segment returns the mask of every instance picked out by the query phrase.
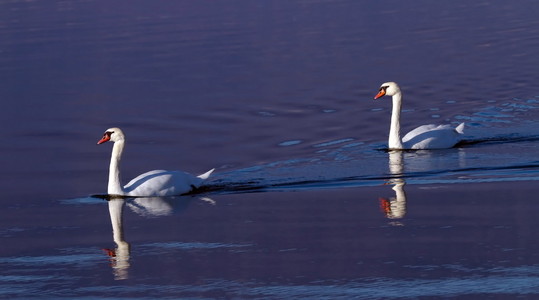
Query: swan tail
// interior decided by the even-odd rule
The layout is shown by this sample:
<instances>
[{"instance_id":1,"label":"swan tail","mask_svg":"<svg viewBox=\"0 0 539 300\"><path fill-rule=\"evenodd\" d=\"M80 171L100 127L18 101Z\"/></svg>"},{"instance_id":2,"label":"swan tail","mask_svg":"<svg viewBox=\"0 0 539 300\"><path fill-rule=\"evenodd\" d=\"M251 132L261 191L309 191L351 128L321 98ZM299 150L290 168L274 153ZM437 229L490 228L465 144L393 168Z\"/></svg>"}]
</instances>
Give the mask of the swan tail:
<instances>
[{"instance_id":1,"label":"swan tail","mask_svg":"<svg viewBox=\"0 0 539 300\"><path fill-rule=\"evenodd\" d=\"M208 179L215 169L215 168L212 169L203 174L196 176L199 178L203 180L204 180Z\"/></svg>"},{"instance_id":2,"label":"swan tail","mask_svg":"<svg viewBox=\"0 0 539 300\"><path fill-rule=\"evenodd\" d=\"M462 123L455 128L456 132L460 134L463 134L464 132L465 123L464 122Z\"/></svg>"}]
</instances>

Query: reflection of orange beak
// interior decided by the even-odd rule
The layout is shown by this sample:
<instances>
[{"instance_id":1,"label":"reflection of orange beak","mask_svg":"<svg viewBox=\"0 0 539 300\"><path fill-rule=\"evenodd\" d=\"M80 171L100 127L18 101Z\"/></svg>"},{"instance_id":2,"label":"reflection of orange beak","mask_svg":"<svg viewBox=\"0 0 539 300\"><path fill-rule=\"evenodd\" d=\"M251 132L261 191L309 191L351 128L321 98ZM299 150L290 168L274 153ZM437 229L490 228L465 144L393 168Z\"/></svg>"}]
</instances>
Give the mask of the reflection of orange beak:
<instances>
[{"instance_id":1,"label":"reflection of orange beak","mask_svg":"<svg viewBox=\"0 0 539 300\"><path fill-rule=\"evenodd\" d=\"M378 94L374 97L375 100L385 95L385 90L383 89L381 89Z\"/></svg>"},{"instance_id":2,"label":"reflection of orange beak","mask_svg":"<svg viewBox=\"0 0 539 300\"><path fill-rule=\"evenodd\" d=\"M102 139L97 142L97 144L101 144L110 140L110 136L108 135L104 135Z\"/></svg>"},{"instance_id":3,"label":"reflection of orange beak","mask_svg":"<svg viewBox=\"0 0 539 300\"><path fill-rule=\"evenodd\" d=\"M115 257L116 255L115 250L106 248L105 249L101 249L110 257Z\"/></svg>"},{"instance_id":4,"label":"reflection of orange beak","mask_svg":"<svg viewBox=\"0 0 539 300\"><path fill-rule=\"evenodd\" d=\"M391 204L389 200L385 198L381 197L379 199L380 204L380 208L383 213L387 215L391 213Z\"/></svg>"}]
</instances>

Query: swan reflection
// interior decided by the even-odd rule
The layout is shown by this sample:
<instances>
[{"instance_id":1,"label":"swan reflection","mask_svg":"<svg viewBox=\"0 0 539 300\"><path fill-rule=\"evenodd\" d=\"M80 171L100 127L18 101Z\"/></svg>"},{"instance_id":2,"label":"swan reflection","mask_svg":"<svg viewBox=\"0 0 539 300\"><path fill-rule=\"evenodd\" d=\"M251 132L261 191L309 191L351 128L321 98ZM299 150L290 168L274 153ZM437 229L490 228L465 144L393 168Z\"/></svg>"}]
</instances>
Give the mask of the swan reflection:
<instances>
[{"instance_id":1,"label":"swan reflection","mask_svg":"<svg viewBox=\"0 0 539 300\"><path fill-rule=\"evenodd\" d=\"M403 173L403 151L389 151L389 169L391 176L387 183L389 185L393 185L392 190L395 190L395 197L385 198L379 198L382 211L388 219L395 220L402 219L406 214L406 193L404 189L406 182L402 177ZM403 225L401 222L394 222L393 225Z\"/></svg>"},{"instance_id":2,"label":"swan reflection","mask_svg":"<svg viewBox=\"0 0 539 300\"><path fill-rule=\"evenodd\" d=\"M107 198L110 217L113 233L113 239L116 245L115 249L104 249L110 258L111 266L115 280L123 280L129 278L130 258L130 244L125 240L123 222L123 214L126 206L139 215L146 217L158 217L170 215L175 211L179 211L187 208L192 199L199 199L213 205L215 201L209 198L175 197L158 197L136 198L114 197Z\"/></svg>"},{"instance_id":3,"label":"swan reflection","mask_svg":"<svg viewBox=\"0 0 539 300\"><path fill-rule=\"evenodd\" d=\"M109 211L113 232L113 239L116 244L116 249L104 249L110 257L111 265L115 280L122 280L128 278L128 270L130 266L129 260L130 256L130 244L124 240L123 221L123 212L125 205L125 198L111 198L108 202Z\"/></svg>"}]
</instances>

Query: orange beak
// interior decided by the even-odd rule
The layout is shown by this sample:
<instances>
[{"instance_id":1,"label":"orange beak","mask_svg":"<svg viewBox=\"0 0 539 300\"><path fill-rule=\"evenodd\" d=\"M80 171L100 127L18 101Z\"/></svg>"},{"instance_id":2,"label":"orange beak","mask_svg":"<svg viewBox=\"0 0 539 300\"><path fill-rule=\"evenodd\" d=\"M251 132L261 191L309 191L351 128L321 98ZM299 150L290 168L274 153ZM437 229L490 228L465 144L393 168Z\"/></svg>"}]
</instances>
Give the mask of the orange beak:
<instances>
[{"instance_id":1,"label":"orange beak","mask_svg":"<svg viewBox=\"0 0 539 300\"><path fill-rule=\"evenodd\" d=\"M378 93L374 98L375 100L385 95L385 93L386 93L384 89L381 89Z\"/></svg>"},{"instance_id":2,"label":"orange beak","mask_svg":"<svg viewBox=\"0 0 539 300\"><path fill-rule=\"evenodd\" d=\"M97 144L101 144L106 142L110 140L110 136L106 134L102 137L102 139L97 142Z\"/></svg>"}]
</instances>

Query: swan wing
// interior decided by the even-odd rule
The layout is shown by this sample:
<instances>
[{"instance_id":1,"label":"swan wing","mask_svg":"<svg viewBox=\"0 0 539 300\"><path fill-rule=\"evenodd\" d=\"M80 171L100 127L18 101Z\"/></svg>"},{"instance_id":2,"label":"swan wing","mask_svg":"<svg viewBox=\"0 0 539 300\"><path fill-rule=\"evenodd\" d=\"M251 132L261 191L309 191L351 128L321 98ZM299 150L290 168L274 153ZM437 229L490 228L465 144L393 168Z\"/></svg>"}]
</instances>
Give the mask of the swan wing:
<instances>
[{"instance_id":1,"label":"swan wing","mask_svg":"<svg viewBox=\"0 0 539 300\"><path fill-rule=\"evenodd\" d=\"M459 125L456 129L449 125L436 125L430 124L418 127L408 133L403 137L402 141L406 149L439 149L450 148L462 140L463 124Z\"/></svg>"},{"instance_id":2,"label":"swan wing","mask_svg":"<svg viewBox=\"0 0 539 300\"><path fill-rule=\"evenodd\" d=\"M417 136L418 136L426 132L438 129L440 127L449 126L447 125L441 125L430 124L426 125L423 125L416 128L407 133L401 140L405 143Z\"/></svg>"},{"instance_id":3,"label":"swan wing","mask_svg":"<svg viewBox=\"0 0 539 300\"><path fill-rule=\"evenodd\" d=\"M200 186L204 180L203 179L182 171L153 170L140 175L129 182L124 188L129 196L145 197L156 196L169 196L185 194Z\"/></svg>"}]
</instances>

